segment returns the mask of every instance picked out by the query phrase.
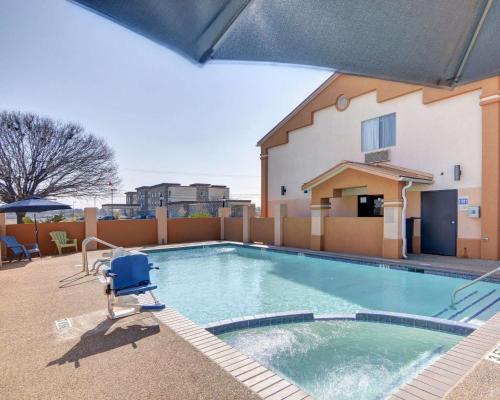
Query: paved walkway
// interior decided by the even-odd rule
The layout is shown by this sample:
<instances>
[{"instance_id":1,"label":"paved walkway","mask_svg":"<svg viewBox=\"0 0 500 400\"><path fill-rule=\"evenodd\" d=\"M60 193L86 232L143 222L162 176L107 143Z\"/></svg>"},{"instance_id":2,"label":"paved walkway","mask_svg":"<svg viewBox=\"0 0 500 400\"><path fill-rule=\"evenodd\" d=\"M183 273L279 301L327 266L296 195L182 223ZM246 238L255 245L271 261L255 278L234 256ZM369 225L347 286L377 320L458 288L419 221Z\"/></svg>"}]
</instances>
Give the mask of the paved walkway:
<instances>
[{"instance_id":1,"label":"paved walkway","mask_svg":"<svg viewBox=\"0 0 500 400\"><path fill-rule=\"evenodd\" d=\"M138 399L258 399L252 392L170 329L149 314L138 315L117 321L107 321L105 310L106 302L101 283L93 276L84 276L76 266L80 261L81 254L60 257L49 257L29 263L4 264L0 272L0 399ZM56 329L55 321L70 317L71 327ZM94 252L91 256L96 257L103 252Z\"/></svg>"}]
</instances>

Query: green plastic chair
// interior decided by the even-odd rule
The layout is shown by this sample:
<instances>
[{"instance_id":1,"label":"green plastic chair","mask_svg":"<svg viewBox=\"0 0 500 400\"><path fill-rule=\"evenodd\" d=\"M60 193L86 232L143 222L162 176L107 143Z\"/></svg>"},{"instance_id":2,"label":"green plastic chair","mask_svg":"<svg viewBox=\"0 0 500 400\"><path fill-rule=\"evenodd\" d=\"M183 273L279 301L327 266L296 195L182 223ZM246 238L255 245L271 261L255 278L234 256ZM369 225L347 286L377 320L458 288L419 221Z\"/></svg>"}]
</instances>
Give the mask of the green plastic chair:
<instances>
[{"instance_id":1,"label":"green plastic chair","mask_svg":"<svg viewBox=\"0 0 500 400\"><path fill-rule=\"evenodd\" d=\"M59 255L62 255L64 247L65 248L69 248L74 247L76 253L77 251L78 253L77 239L69 239L66 232L64 231L55 231L49 233L51 237L53 242L56 244L58 251Z\"/></svg>"}]
</instances>

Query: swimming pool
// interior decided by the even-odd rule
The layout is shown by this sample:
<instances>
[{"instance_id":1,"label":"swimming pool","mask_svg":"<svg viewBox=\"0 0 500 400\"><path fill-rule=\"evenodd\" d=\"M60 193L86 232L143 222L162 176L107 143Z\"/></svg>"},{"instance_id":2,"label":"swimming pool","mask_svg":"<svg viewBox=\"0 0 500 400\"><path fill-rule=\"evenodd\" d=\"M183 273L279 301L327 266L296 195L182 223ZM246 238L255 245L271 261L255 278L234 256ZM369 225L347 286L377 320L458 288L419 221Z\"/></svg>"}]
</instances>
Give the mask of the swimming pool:
<instances>
[{"instance_id":1,"label":"swimming pool","mask_svg":"<svg viewBox=\"0 0 500 400\"><path fill-rule=\"evenodd\" d=\"M460 294L455 310L449 307L451 293L458 286L469 281L460 278L423 273L410 272L336 260L234 245L215 245L172 250L154 251L149 252L150 260L161 269L153 272L153 280L158 286L157 294L164 301L195 322L201 324L248 315L295 310L309 310L315 313L348 313L364 309L400 312L429 316L474 323L484 321L500 310L500 285L492 282L480 282Z\"/></svg>"},{"instance_id":2,"label":"swimming pool","mask_svg":"<svg viewBox=\"0 0 500 400\"><path fill-rule=\"evenodd\" d=\"M311 322L252 329L222 334L220 338L232 346L255 359L265 366L275 371L319 400L334 399L354 399L359 400L384 398L414 376L423 368L457 343L462 337L444 333L406 327L364 322Z\"/></svg>"}]
</instances>

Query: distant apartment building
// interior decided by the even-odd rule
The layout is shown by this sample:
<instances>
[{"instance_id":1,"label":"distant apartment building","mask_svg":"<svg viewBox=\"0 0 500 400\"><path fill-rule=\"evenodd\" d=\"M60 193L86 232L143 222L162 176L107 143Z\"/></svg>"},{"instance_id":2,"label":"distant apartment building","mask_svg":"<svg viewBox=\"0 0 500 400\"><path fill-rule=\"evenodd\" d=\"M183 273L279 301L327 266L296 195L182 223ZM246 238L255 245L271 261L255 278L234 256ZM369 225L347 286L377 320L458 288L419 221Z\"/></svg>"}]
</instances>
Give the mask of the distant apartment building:
<instances>
[{"instance_id":1,"label":"distant apartment building","mask_svg":"<svg viewBox=\"0 0 500 400\"><path fill-rule=\"evenodd\" d=\"M139 215L152 215L156 207L163 206L168 206L168 214L171 218L188 216L199 213L216 216L219 207L231 207L233 215L238 216L241 214L241 206L250 204L251 200L230 200L230 189L224 185L215 185L203 183L194 183L188 186L184 186L178 183L161 183L156 185L136 187L135 191L130 191L125 193L126 201L124 204L103 204L103 209L109 213L113 210L119 212L122 216L129 217L133 217Z\"/></svg>"},{"instance_id":2,"label":"distant apartment building","mask_svg":"<svg viewBox=\"0 0 500 400\"><path fill-rule=\"evenodd\" d=\"M143 186L136 188L136 192L127 192L127 204L137 204L140 211L144 212L153 211L156 207L170 203L181 202L201 202L229 200L230 191L228 187L221 185L214 185L202 183L194 183L188 186L184 186L178 183L162 183L152 186Z\"/></svg>"}]
</instances>

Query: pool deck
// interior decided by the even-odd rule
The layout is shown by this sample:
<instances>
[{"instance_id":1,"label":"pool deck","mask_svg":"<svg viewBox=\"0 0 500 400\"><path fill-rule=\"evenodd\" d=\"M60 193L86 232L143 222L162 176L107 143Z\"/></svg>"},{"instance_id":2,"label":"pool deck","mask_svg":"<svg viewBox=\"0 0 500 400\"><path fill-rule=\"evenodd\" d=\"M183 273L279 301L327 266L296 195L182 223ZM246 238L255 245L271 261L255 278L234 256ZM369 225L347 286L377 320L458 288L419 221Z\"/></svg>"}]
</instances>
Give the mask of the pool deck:
<instances>
[{"instance_id":1,"label":"pool deck","mask_svg":"<svg viewBox=\"0 0 500 400\"><path fill-rule=\"evenodd\" d=\"M80 272L81 253L58 257L45 257L29 263L19 262L4 265L0 272L0 399L134 399L228 399L257 400L258 396L204 355L170 328L160 322L150 314L138 315L112 322L106 318L106 301L103 284L94 276L86 276ZM55 321L69 317L72 326L57 331ZM100 251L90 253L90 258L102 255Z\"/></svg>"},{"instance_id":2,"label":"pool deck","mask_svg":"<svg viewBox=\"0 0 500 400\"><path fill-rule=\"evenodd\" d=\"M307 394L239 352L173 310L169 308L155 316L147 313L113 321L106 320L106 302L102 284L94 275L86 276L81 272L81 253L72 255L47 257L40 261L5 264L0 271L0 389L2 399L124 399L142 397L153 399L277 399L312 400ZM500 365L482 358L500 339L500 313L457 345L454 354L449 354L435 363L445 369L439 380L432 376L434 386L425 386L426 382L420 382L419 394L405 386L392 396L394 400L447 398L451 400L475 397L486 399L499 398ZM426 268L446 269L453 271L480 274L492 269L499 264L492 262L444 263L425 260ZM71 326L57 329L54 321L69 318ZM89 253L90 261L102 255L102 250ZM397 264L406 263L414 265L414 260L402 261ZM401 397L400 391L406 391L408 397ZM385 262L389 260L366 258ZM454 361L458 367L449 364Z\"/></svg>"}]
</instances>

